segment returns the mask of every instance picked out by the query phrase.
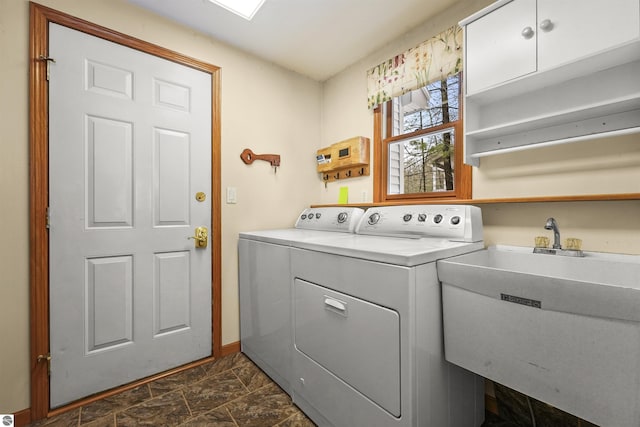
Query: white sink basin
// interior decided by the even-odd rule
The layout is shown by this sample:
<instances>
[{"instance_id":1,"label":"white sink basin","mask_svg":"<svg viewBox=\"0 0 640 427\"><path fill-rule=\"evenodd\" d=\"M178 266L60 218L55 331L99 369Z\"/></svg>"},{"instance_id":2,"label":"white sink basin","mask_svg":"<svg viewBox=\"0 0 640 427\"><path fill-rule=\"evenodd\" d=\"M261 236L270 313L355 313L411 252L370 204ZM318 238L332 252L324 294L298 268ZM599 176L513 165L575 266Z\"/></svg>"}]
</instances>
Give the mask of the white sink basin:
<instances>
[{"instance_id":1,"label":"white sink basin","mask_svg":"<svg viewBox=\"0 0 640 427\"><path fill-rule=\"evenodd\" d=\"M451 362L599 425L610 427L640 427L640 256L588 253L582 258L553 255L533 254L531 248L494 247L486 250L438 261L438 274L443 286L443 310L446 359Z\"/></svg>"},{"instance_id":2,"label":"white sink basin","mask_svg":"<svg viewBox=\"0 0 640 427\"><path fill-rule=\"evenodd\" d=\"M518 298L529 299L540 303L541 309L640 322L640 257L635 256L585 252L585 257L574 257L554 255L534 254L531 248L508 247L502 246L452 258L438 262L438 274L441 282L450 283L467 290L492 297L504 298L513 302Z\"/></svg>"}]
</instances>

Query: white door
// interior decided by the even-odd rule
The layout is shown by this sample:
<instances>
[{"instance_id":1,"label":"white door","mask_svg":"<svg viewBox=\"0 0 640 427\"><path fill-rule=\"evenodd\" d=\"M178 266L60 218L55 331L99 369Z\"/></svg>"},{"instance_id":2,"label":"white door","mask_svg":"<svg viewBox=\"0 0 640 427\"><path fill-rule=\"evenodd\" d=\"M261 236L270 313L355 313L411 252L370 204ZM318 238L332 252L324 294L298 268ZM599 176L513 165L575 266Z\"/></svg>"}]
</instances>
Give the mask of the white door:
<instances>
[{"instance_id":1,"label":"white door","mask_svg":"<svg viewBox=\"0 0 640 427\"><path fill-rule=\"evenodd\" d=\"M49 105L50 277L50 344L51 354L50 403L52 407L211 355L211 247L195 248L193 237L196 226L210 228L211 156L211 76L212 75L54 24L50 24L50 72ZM207 195L204 201L195 200L198 191Z\"/></svg>"}]
</instances>

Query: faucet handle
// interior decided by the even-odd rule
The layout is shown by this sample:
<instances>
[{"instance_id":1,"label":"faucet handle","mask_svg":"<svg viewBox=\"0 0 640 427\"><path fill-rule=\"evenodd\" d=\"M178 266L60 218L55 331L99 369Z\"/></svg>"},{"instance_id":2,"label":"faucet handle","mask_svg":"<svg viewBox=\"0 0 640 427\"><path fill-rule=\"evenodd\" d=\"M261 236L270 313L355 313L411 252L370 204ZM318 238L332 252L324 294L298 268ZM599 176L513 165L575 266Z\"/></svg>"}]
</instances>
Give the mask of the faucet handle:
<instances>
[{"instance_id":1,"label":"faucet handle","mask_svg":"<svg viewBox=\"0 0 640 427\"><path fill-rule=\"evenodd\" d=\"M577 238L567 238L565 241L565 249L568 250L573 250L577 251L581 250L582 242L582 240Z\"/></svg>"},{"instance_id":2,"label":"faucet handle","mask_svg":"<svg viewBox=\"0 0 640 427\"><path fill-rule=\"evenodd\" d=\"M545 236L536 236L535 239L535 247L538 248L548 248L549 244L549 238Z\"/></svg>"}]
</instances>

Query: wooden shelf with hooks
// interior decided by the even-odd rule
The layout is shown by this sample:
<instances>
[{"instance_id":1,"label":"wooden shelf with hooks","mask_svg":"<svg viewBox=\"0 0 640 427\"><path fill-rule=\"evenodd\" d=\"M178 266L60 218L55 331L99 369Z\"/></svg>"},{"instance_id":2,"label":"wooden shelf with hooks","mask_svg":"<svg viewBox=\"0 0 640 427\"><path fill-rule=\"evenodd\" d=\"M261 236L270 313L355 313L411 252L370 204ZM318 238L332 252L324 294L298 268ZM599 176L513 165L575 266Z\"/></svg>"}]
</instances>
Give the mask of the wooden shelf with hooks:
<instances>
[{"instance_id":1,"label":"wooden shelf with hooks","mask_svg":"<svg viewBox=\"0 0 640 427\"><path fill-rule=\"evenodd\" d=\"M369 165L362 166L357 166L349 168L337 169L327 172L322 172L322 180L325 182L330 182L342 179L358 177L367 176L370 174Z\"/></svg>"},{"instance_id":2,"label":"wooden shelf with hooks","mask_svg":"<svg viewBox=\"0 0 640 427\"><path fill-rule=\"evenodd\" d=\"M317 151L317 170L321 175L322 180L326 183L342 179L360 177L369 175L370 142L368 138L362 137L355 137L331 145Z\"/></svg>"}]
</instances>

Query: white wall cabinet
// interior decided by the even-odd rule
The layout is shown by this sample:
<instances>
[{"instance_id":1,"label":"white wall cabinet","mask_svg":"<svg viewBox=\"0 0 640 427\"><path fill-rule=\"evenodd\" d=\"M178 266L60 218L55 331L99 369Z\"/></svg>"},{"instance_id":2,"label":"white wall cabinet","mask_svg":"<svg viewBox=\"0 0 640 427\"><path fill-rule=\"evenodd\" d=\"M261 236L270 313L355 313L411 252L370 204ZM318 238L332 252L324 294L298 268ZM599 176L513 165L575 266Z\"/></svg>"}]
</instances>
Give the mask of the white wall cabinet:
<instances>
[{"instance_id":1,"label":"white wall cabinet","mask_svg":"<svg viewBox=\"0 0 640 427\"><path fill-rule=\"evenodd\" d=\"M460 22L465 32L465 162L478 166L480 157L509 149L519 149L546 144L575 141L596 137L603 134L640 131L640 48L640 0L501 0Z\"/></svg>"}]
</instances>

